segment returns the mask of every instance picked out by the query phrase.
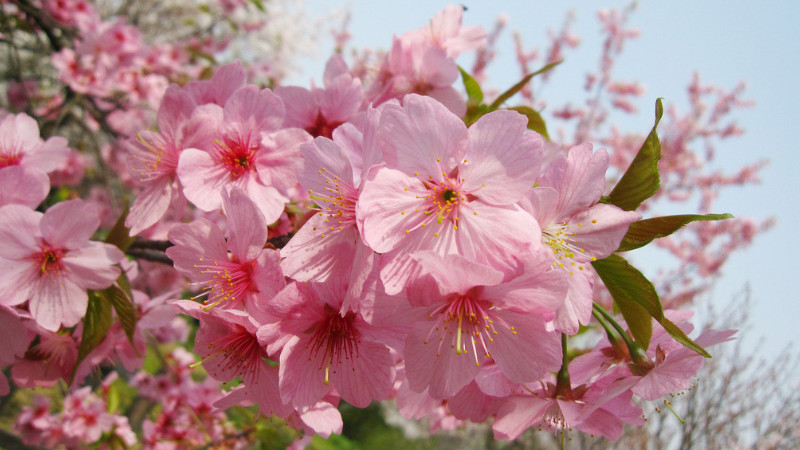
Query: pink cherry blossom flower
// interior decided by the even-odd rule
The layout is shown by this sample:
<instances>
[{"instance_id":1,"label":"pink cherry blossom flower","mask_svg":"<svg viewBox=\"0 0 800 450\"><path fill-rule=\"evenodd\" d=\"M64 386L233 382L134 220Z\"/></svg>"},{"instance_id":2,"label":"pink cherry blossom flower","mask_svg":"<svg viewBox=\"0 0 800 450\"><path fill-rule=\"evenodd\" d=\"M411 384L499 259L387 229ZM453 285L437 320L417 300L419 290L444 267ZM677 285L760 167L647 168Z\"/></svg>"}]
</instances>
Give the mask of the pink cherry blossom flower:
<instances>
[{"instance_id":1,"label":"pink cherry blossom flower","mask_svg":"<svg viewBox=\"0 0 800 450\"><path fill-rule=\"evenodd\" d=\"M312 87L310 91L304 88L295 86L283 86L275 88L275 93L282 99L286 107L286 118L283 126L302 128L314 137L320 136L330 138L336 128L356 115L361 108L363 97L360 79L355 78L348 72L346 64L340 55L334 55L328 60L323 78L324 82L324 89Z\"/></svg>"},{"instance_id":2,"label":"pink cherry blossom flower","mask_svg":"<svg viewBox=\"0 0 800 450\"><path fill-rule=\"evenodd\" d=\"M486 115L468 129L460 119L435 100L417 95L408 95L403 108L387 104L381 115L377 139L384 151L387 164L374 166L367 171L356 212L364 241L376 252L382 253L381 278L388 294L395 294L419 274L419 268L408 255L420 249L434 249L441 254L461 254L468 258L493 264L503 264L506 253L523 251L527 248L540 245L539 227L533 217L515 205L531 187L541 156L541 139L538 134L526 132L527 118L512 111L497 111Z\"/></svg>"},{"instance_id":3,"label":"pink cherry blossom flower","mask_svg":"<svg viewBox=\"0 0 800 450\"><path fill-rule=\"evenodd\" d=\"M346 401L358 407L366 407L373 400L381 400L388 397L394 382L394 361L387 346L382 343L384 330L367 323L359 313L352 312L340 313L347 286L342 280L330 280L325 283L293 283L280 292L271 303L278 321L264 326L259 330L259 338L272 355L280 349L280 382L282 399L298 407L313 405L334 389Z\"/></svg>"},{"instance_id":4,"label":"pink cherry blossom flower","mask_svg":"<svg viewBox=\"0 0 800 450\"><path fill-rule=\"evenodd\" d=\"M521 206L535 216L541 227L541 241L552 250L552 263L554 268L569 274L567 280L569 288L566 301L558 311L555 324L557 329L568 334L577 333L580 324L587 325L591 317L594 276L590 263L608 256L615 251L631 223L641 218L639 213L624 210L612 205L598 203L606 188L605 174L608 167L608 156L604 149L593 153L591 143L571 148L567 157L557 159L548 166L538 187L534 188Z\"/></svg>"},{"instance_id":5,"label":"pink cherry blossom flower","mask_svg":"<svg viewBox=\"0 0 800 450\"><path fill-rule=\"evenodd\" d=\"M451 112L460 117L466 113L466 104L461 94L452 86L459 78L458 67L453 59L447 56L446 50L423 39L394 38L393 44L380 71L365 93L366 101L376 106L393 99L402 99L409 94L418 94L428 96L437 100L447 107Z\"/></svg>"},{"instance_id":6,"label":"pink cherry blossom flower","mask_svg":"<svg viewBox=\"0 0 800 450\"><path fill-rule=\"evenodd\" d=\"M373 141L374 131L379 115L378 110L370 109L365 116L365 129L363 133L350 124L344 124L334 131L334 139L318 138L301 146L304 162L303 168L298 177L301 185L307 189L312 200L319 206L320 210L310 218L281 251L283 272L298 281L315 281L322 282L330 278L345 278L350 280L347 297L341 306L346 310L355 310L362 291L374 266L374 255L361 238L355 213L359 190L363 182L361 178L362 169L365 165L370 166L380 159Z\"/></svg>"},{"instance_id":7,"label":"pink cherry blossom flower","mask_svg":"<svg viewBox=\"0 0 800 450\"><path fill-rule=\"evenodd\" d=\"M131 235L135 235L154 224L163 217L172 203L183 199L177 179L177 167L180 154L184 148L204 148L211 144L213 130L208 129L200 118L202 114L202 108L196 108L195 102L186 91L173 84L167 89L158 112L158 131L140 131L135 138L130 139L126 144L132 159L132 173L144 187L136 197L126 221L126 226L131 227Z\"/></svg>"},{"instance_id":8,"label":"pink cherry blossom flower","mask_svg":"<svg viewBox=\"0 0 800 450\"><path fill-rule=\"evenodd\" d=\"M558 392L555 384L549 383L534 391L532 395L527 393L507 398L504 405L500 407L493 428L496 439L515 439L528 428L533 427L562 432L573 428L596 435L601 435L611 440L617 440L622 434L624 423L639 425L644 423L641 410L630 402L632 397L630 388L633 383L629 380L616 380L611 376L592 384L570 388L568 392Z\"/></svg>"},{"instance_id":9,"label":"pink cherry blossom flower","mask_svg":"<svg viewBox=\"0 0 800 450\"><path fill-rule=\"evenodd\" d=\"M487 32L479 26L462 27L462 17L465 7L452 5L448 5L434 16L428 25L415 31L406 33L402 38L413 39L423 39L446 50L449 58L455 59L463 52L482 48L486 43Z\"/></svg>"},{"instance_id":10,"label":"pink cherry blossom flower","mask_svg":"<svg viewBox=\"0 0 800 450\"><path fill-rule=\"evenodd\" d=\"M427 387L431 396L444 399L454 395L475 378L482 365L491 359L510 380L520 383L534 381L559 367L561 355L558 335L547 329L545 322L553 317L554 311L562 302L565 291L562 274L550 270L545 260L529 261L517 277L504 281L503 273L485 265L475 263L456 254L443 258L430 251L420 251L413 256L419 260L424 272L432 276L435 284L426 286L425 279L422 285L408 291L408 298L412 305L425 311L427 319L416 324L409 334L405 347L406 373L411 389L420 392Z\"/></svg>"},{"instance_id":11,"label":"pink cherry blossom flower","mask_svg":"<svg viewBox=\"0 0 800 450\"><path fill-rule=\"evenodd\" d=\"M259 410L268 415L275 414L284 418L291 410L281 400L278 384L278 368L271 365L266 361L267 354L255 335L259 325L248 313L239 310L214 308L207 310L198 303L186 300L178 300L174 304L188 314L200 320L200 328L196 336L195 352L203 357L202 364L211 377L223 382L228 382L240 376L245 389L244 393L259 405Z\"/></svg>"},{"instance_id":12,"label":"pink cherry blossom flower","mask_svg":"<svg viewBox=\"0 0 800 450\"><path fill-rule=\"evenodd\" d=\"M0 305L0 340L4 345L4 351L0 353L0 368L4 368L25 356L26 351L33 336L28 331L22 319L13 309ZM5 396L10 392L10 388L6 375L0 372L0 396Z\"/></svg>"},{"instance_id":13,"label":"pink cherry blossom flower","mask_svg":"<svg viewBox=\"0 0 800 450\"><path fill-rule=\"evenodd\" d=\"M216 130L217 138L208 150L188 148L181 153L177 170L186 198L201 210L212 211L220 208L220 193L237 187L245 191L249 197L255 201L269 223L276 221L280 216L288 199L285 195L296 183L296 173L300 164L299 145L311 138L300 129L281 129L284 118L284 107L282 101L268 89L259 91L255 86L246 86L236 91L226 102L224 108L210 106L204 113L206 127Z\"/></svg>"},{"instance_id":14,"label":"pink cherry blossom flower","mask_svg":"<svg viewBox=\"0 0 800 450\"><path fill-rule=\"evenodd\" d=\"M178 224L170 230L169 239L176 245L166 250L167 255L174 260L176 270L190 278L195 285L206 288L207 308L213 307L246 309L258 318L260 309L256 304L259 296L270 300L285 284L279 261L279 251L263 248L267 239L267 223L255 204L240 189L236 188L230 194L223 192L223 207L227 217L229 236L227 240L222 230L217 225L201 217L189 224Z\"/></svg>"},{"instance_id":15,"label":"pink cherry blossom flower","mask_svg":"<svg viewBox=\"0 0 800 450\"><path fill-rule=\"evenodd\" d=\"M69 327L78 323L85 313L88 300L86 289L103 289L114 283L121 271L115 266L123 257L123 253L112 245L88 240L100 224L96 209L80 200L76 199L58 203L50 208L43 214L19 205L8 205L0 208L0 293L2 303L11 306L29 301L29 309L35 321L45 329L55 332L62 325Z\"/></svg>"},{"instance_id":16,"label":"pink cherry blossom flower","mask_svg":"<svg viewBox=\"0 0 800 450\"><path fill-rule=\"evenodd\" d=\"M704 357L693 350L682 346L670 352L665 352L660 346L656 346L654 366L644 373L633 373L641 376L636 385L632 387L632 392L646 400L656 400L670 393L688 389L691 385L692 380L696 373L702 368ZM736 330L707 330L694 340L702 349L727 341L732 340Z\"/></svg>"},{"instance_id":17,"label":"pink cherry blossom flower","mask_svg":"<svg viewBox=\"0 0 800 450\"><path fill-rule=\"evenodd\" d=\"M12 378L17 385L22 387L53 386L60 380L70 380L78 355L78 345L72 337L68 335L49 332L38 327L39 342L27 351L24 358L17 361L12 367Z\"/></svg>"},{"instance_id":18,"label":"pink cherry blossom flower","mask_svg":"<svg viewBox=\"0 0 800 450\"><path fill-rule=\"evenodd\" d=\"M48 173L56 169L66 161L69 151L66 138L57 136L51 137L45 141L41 139L38 125L34 119L23 113L15 115L11 114L3 118L0 122L0 168L16 165L20 165Z\"/></svg>"}]
</instances>

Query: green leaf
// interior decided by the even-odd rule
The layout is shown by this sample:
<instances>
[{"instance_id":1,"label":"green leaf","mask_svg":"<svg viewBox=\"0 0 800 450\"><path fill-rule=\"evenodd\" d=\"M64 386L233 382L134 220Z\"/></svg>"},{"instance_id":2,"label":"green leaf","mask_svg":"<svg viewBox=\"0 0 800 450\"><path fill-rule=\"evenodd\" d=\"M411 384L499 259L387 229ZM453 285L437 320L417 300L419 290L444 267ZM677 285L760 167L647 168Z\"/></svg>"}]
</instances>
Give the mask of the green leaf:
<instances>
[{"instance_id":1,"label":"green leaf","mask_svg":"<svg viewBox=\"0 0 800 450\"><path fill-rule=\"evenodd\" d=\"M134 335L136 327L137 319L135 304L130 296L120 287L114 285L103 291L116 312L122 326L133 348L136 349L134 341Z\"/></svg>"},{"instance_id":2,"label":"green leaf","mask_svg":"<svg viewBox=\"0 0 800 450\"><path fill-rule=\"evenodd\" d=\"M528 118L528 123L527 128L536 132L543 136L546 140L550 141L550 138L546 128L545 122L539 113L531 108L526 106L509 107L508 109L518 112L524 115Z\"/></svg>"},{"instance_id":3,"label":"green leaf","mask_svg":"<svg viewBox=\"0 0 800 450\"><path fill-rule=\"evenodd\" d=\"M665 329L674 339L688 348L707 358L711 358L711 355L704 349L687 336L679 327L668 319L664 318L661 324Z\"/></svg>"},{"instance_id":4,"label":"green leaf","mask_svg":"<svg viewBox=\"0 0 800 450\"><path fill-rule=\"evenodd\" d=\"M535 76L547 72L562 62L563 61L556 61L545 66L537 71L527 75L520 81L499 96L489 107L489 111L497 110L503 103L524 88L525 85Z\"/></svg>"},{"instance_id":5,"label":"green leaf","mask_svg":"<svg viewBox=\"0 0 800 450\"><path fill-rule=\"evenodd\" d=\"M648 348L652 330L652 317L660 322L664 319L662 307L657 293L653 285L639 270L635 268L619 255L614 254L604 259L592 262L592 265L611 294L617 306L623 315L636 341L644 348Z\"/></svg>"},{"instance_id":6,"label":"green leaf","mask_svg":"<svg viewBox=\"0 0 800 450\"><path fill-rule=\"evenodd\" d=\"M95 349L103 340L106 336L112 322L112 313L111 304L107 298L107 294L103 291L98 291L88 290L88 301L86 314L83 320L83 330L77 358L72 375L73 379L79 365L91 351Z\"/></svg>"},{"instance_id":7,"label":"green leaf","mask_svg":"<svg viewBox=\"0 0 800 450\"><path fill-rule=\"evenodd\" d=\"M626 211L636 210L642 202L655 194L660 186L660 179L658 169L658 162L661 158L661 145L656 130L663 113L663 107L660 97L656 102L656 116L654 126L632 162L609 196L604 197L601 201L615 205Z\"/></svg>"},{"instance_id":8,"label":"green leaf","mask_svg":"<svg viewBox=\"0 0 800 450\"><path fill-rule=\"evenodd\" d=\"M106 237L104 242L114 245L119 248L122 252L126 252L135 240L135 238L130 236L130 229L124 225L130 209L126 205L122 213Z\"/></svg>"},{"instance_id":9,"label":"green leaf","mask_svg":"<svg viewBox=\"0 0 800 450\"><path fill-rule=\"evenodd\" d=\"M262 1L260 0L250 0L251 3L258 9L263 12L267 11L266 10Z\"/></svg>"},{"instance_id":10,"label":"green leaf","mask_svg":"<svg viewBox=\"0 0 800 450\"><path fill-rule=\"evenodd\" d=\"M475 105L480 105L483 101L483 93L477 81L468 73L464 69L459 66L459 70L462 76L463 82L466 92L468 96L468 102L472 103Z\"/></svg>"},{"instance_id":11,"label":"green leaf","mask_svg":"<svg viewBox=\"0 0 800 450\"><path fill-rule=\"evenodd\" d=\"M730 214L708 214L706 215L677 215L652 218L638 221L631 224L617 251L620 252L633 250L645 246L655 239L668 236L689 223L697 221L707 221L728 219L734 217Z\"/></svg>"},{"instance_id":12,"label":"green leaf","mask_svg":"<svg viewBox=\"0 0 800 450\"><path fill-rule=\"evenodd\" d=\"M107 412L112 414L116 412L120 405L120 394L116 384L112 383L108 388L107 401Z\"/></svg>"},{"instance_id":13,"label":"green leaf","mask_svg":"<svg viewBox=\"0 0 800 450\"><path fill-rule=\"evenodd\" d=\"M606 258L592 262L594 268L613 297L615 304L620 310L628 325L635 339L644 349L648 349L652 330L651 317L663 326L667 332L681 344L705 357L711 357L706 351L692 340L676 325L664 316L661 303L653 285L643 274L631 265L623 258L615 253Z\"/></svg>"}]
</instances>

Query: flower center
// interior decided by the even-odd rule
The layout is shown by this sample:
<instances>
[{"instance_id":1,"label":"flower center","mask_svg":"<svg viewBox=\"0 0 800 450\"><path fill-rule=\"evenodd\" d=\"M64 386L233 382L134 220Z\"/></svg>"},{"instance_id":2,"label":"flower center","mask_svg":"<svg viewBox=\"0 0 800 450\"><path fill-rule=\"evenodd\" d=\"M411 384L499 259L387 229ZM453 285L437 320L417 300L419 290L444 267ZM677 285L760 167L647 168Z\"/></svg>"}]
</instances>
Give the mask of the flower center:
<instances>
[{"instance_id":1,"label":"flower center","mask_svg":"<svg viewBox=\"0 0 800 450\"><path fill-rule=\"evenodd\" d=\"M327 316L315 329L309 346L311 354L316 355L322 350L323 354L322 363L325 367L323 383L329 385L329 378L331 373L336 374L339 366L343 361L351 361L358 357L358 345L360 341L360 334L353 323L356 316L352 311L343 316L326 304L325 309Z\"/></svg>"},{"instance_id":2,"label":"flower center","mask_svg":"<svg viewBox=\"0 0 800 450\"><path fill-rule=\"evenodd\" d=\"M318 137L322 136L331 139L332 137L332 132L343 122L330 122L323 116L321 112L318 112L316 119L314 124L304 128L308 133L314 137Z\"/></svg>"},{"instance_id":3,"label":"flower center","mask_svg":"<svg viewBox=\"0 0 800 450\"><path fill-rule=\"evenodd\" d=\"M63 269L62 259L64 255L64 251L61 249L57 249L47 246L42 248L40 253L37 254L33 257L37 260L37 264L40 269L41 276L48 276L58 272Z\"/></svg>"},{"instance_id":4,"label":"flower center","mask_svg":"<svg viewBox=\"0 0 800 450\"><path fill-rule=\"evenodd\" d=\"M229 136L225 136L222 141L216 141L213 147L217 154L218 162L224 166L228 171L233 179L238 179L249 171L255 170L254 163L256 152L260 146L258 142L252 142L250 132L244 136L238 134L234 137Z\"/></svg>"},{"instance_id":5,"label":"flower center","mask_svg":"<svg viewBox=\"0 0 800 450\"><path fill-rule=\"evenodd\" d=\"M0 148L0 168L6 168L4 167L19 165L21 162L22 156L22 152L21 152L14 148L6 149Z\"/></svg>"},{"instance_id":6,"label":"flower center","mask_svg":"<svg viewBox=\"0 0 800 450\"><path fill-rule=\"evenodd\" d=\"M179 151L172 142L162 135L151 135L150 140L138 134L135 149L132 155L137 164L132 170L139 174L139 181L145 182L167 176L174 177L177 169Z\"/></svg>"},{"instance_id":7,"label":"flower center","mask_svg":"<svg viewBox=\"0 0 800 450\"><path fill-rule=\"evenodd\" d=\"M542 242L551 248L554 254L553 267L558 267L568 271L570 275L574 275L574 270L584 271L584 267L581 263L589 260L596 261L596 257L587 255L585 249L580 246L578 241L576 232L570 229L572 227L583 227L582 223L571 224L565 221L560 223L551 223L542 229Z\"/></svg>"},{"instance_id":8,"label":"flower center","mask_svg":"<svg viewBox=\"0 0 800 450\"><path fill-rule=\"evenodd\" d=\"M341 231L346 227L356 225L356 220L355 207L358 196L358 191L346 182L344 182L335 175L331 178L326 168L321 168L318 172L325 181L323 188L323 192L308 191L309 197L323 203L318 205L322 208L318 213L324 215L327 228L320 236L324 238L326 236L325 232L330 232ZM313 230L317 230L316 226Z\"/></svg>"},{"instance_id":9,"label":"flower center","mask_svg":"<svg viewBox=\"0 0 800 450\"><path fill-rule=\"evenodd\" d=\"M240 375L244 379L257 379L261 360L267 356L258 342L257 338L240 325L236 324L231 332L225 334L209 344L210 353L202 358L202 360L189 366L193 367L202 363L205 367L213 358L216 365L222 372L234 369L235 375Z\"/></svg>"},{"instance_id":10,"label":"flower center","mask_svg":"<svg viewBox=\"0 0 800 450\"><path fill-rule=\"evenodd\" d=\"M424 342L425 345L429 344L432 336L439 335L439 342L437 357L441 356L442 348L448 345L459 355L472 353L476 366L480 365L483 355L487 358L492 358L488 347L498 335L497 326L504 327L510 330L513 336L517 334L513 326L509 326L502 320L496 323L490 312L492 305L487 301L475 299L469 295L455 294L448 303L440 306L430 314L429 318L434 320L434 326L430 331Z\"/></svg>"},{"instance_id":11,"label":"flower center","mask_svg":"<svg viewBox=\"0 0 800 450\"><path fill-rule=\"evenodd\" d=\"M241 303L248 292L257 290L251 279L256 261L250 261L243 263L236 261L215 260L206 265L201 257L200 264L193 265L208 279L195 283L202 286L208 290L198 296L207 296L205 310L223 303L225 308L234 307Z\"/></svg>"}]
</instances>

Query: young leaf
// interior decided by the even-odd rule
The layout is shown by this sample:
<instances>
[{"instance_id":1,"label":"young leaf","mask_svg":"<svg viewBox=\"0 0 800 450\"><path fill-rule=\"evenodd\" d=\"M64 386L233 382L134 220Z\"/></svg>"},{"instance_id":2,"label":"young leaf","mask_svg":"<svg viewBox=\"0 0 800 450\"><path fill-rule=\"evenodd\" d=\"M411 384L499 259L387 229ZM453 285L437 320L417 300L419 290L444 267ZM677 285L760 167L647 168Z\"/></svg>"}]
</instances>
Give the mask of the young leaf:
<instances>
[{"instance_id":1,"label":"young leaf","mask_svg":"<svg viewBox=\"0 0 800 450\"><path fill-rule=\"evenodd\" d=\"M524 88L525 85L535 76L547 72L562 62L563 61L557 61L547 65L535 72L528 74L524 78L509 89L501 94L489 107L489 111L497 110L503 103Z\"/></svg>"},{"instance_id":2,"label":"young leaf","mask_svg":"<svg viewBox=\"0 0 800 450\"><path fill-rule=\"evenodd\" d=\"M115 285L113 285L103 291L116 312L122 326L133 348L135 349L134 336L137 320L135 305L131 297L128 296L125 291Z\"/></svg>"},{"instance_id":3,"label":"young leaf","mask_svg":"<svg viewBox=\"0 0 800 450\"><path fill-rule=\"evenodd\" d=\"M689 223L697 221L723 220L734 217L730 214L708 214L706 215L679 215L658 217L638 221L631 224L617 251L620 252L633 250L642 247L646 245L655 239L668 236Z\"/></svg>"},{"instance_id":4,"label":"young leaf","mask_svg":"<svg viewBox=\"0 0 800 450\"><path fill-rule=\"evenodd\" d=\"M652 283L640 272L619 255L613 254L609 257L591 263L613 297L615 304L620 310L637 342L646 350L649 346L649 342L651 335L651 317L661 324L670 335L683 345L705 357L711 357L706 351L692 340L676 325L664 316L662 306Z\"/></svg>"},{"instance_id":5,"label":"young leaf","mask_svg":"<svg viewBox=\"0 0 800 450\"><path fill-rule=\"evenodd\" d=\"M545 123L543 119L539 113L531 108L526 106L509 107L508 109L516 111L524 115L528 118L528 123L527 128L536 132L549 141L550 139L549 135L548 135Z\"/></svg>"},{"instance_id":6,"label":"young leaf","mask_svg":"<svg viewBox=\"0 0 800 450\"><path fill-rule=\"evenodd\" d=\"M111 303L108 301L106 291L98 291L88 290L88 302L86 314L83 320L83 330L77 358L72 375L73 379L79 365L91 351L95 349L103 340L106 336L111 325L112 319Z\"/></svg>"},{"instance_id":7,"label":"young leaf","mask_svg":"<svg viewBox=\"0 0 800 450\"><path fill-rule=\"evenodd\" d=\"M126 219L130 209L126 206L115 224L109 232L105 239L105 242L114 245L124 252L126 252L130 246L135 240L135 238L130 236L130 228L126 227L125 224Z\"/></svg>"},{"instance_id":8,"label":"young leaf","mask_svg":"<svg viewBox=\"0 0 800 450\"><path fill-rule=\"evenodd\" d=\"M468 102L472 103L475 105L480 105L483 100L483 93L477 81L468 73L464 69L459 66L459 70L462 76L463 82L468 98Z\"/></svg>"},{"instance_id":9,"label":"young leaf","mask_svg":"<svg viewBox=\"0 0 800 450\"><path fill-rule=\"evenodd\" d=\"M687 336L679 327L665 317L661 324L665 329L674 339L688 348L707 358L711 358L711 355L704 349Z\"/></svg>"},{"instance_id":10,"label":"young leaf","mask_svg":"<svg viewBox=\"0 0 800 450\"><path fill-rule=\"evenodd\" d=\"M632 162L610 194L602 199L605 203L609 203L619 207L624 210L629 211L635 210L644 201L656 193L660 185L660 180L657 163L661 158L661 145L656 130L663 113L663 106L660 98L656 100L656 117L654 125L650 133Z\"/></svg>"},{"instance_id":11,"label":"young leaf","mask_svg":"<svg viewBox=\"0 0 800 450\"><path fill-rule=\"evenodd\" d=\"M622 313L636 341L644 348L648 348L652 330L652 317L660 322L664 319L662 307L657 293L651 282L640 272L619 255L614 254L604 259L592 262L592 265L611 294L615 303Z\"/></svg>"}]
</instances>

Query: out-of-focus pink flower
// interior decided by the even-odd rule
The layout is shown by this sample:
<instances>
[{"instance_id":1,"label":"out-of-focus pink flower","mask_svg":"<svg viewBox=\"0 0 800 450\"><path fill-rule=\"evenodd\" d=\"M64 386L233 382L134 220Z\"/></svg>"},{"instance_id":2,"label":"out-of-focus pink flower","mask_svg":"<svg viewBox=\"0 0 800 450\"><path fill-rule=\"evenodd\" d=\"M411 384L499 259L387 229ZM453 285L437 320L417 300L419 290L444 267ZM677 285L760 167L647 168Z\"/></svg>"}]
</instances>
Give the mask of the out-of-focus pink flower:
<instances>
[{"instance_id":1,"label":"out-of-focus pink flower","mask_svg":"<svg viewBox=\"0 0 800 450\"><path fill-rule=\"evenodd\" d=\"M17 204L26 206L30 208L36 208L46 197L50 189L50 181L48 177L44 172L24 166L9 166L0 169L0 207L9 204Z\"/></svg>"},{"instance_id":2,"label":"out-of-focus pink flower","mask_svg":"<svg viewBox=\"0 0 800 450\"><path fill-rule=\"evenodd\" d=\"M43 214L20 205L8 205L0 208L0 293L2 303L11 306L29 301L29 309L35 321L45 329L55 332L62 325L73 326L85 315L88 299L86 289L103 289L114 283L121 271L115 266L123 257L123 253L112 245L88 240L100 224L96 209L77 199L61 202L51 207Z\"/></svg>"},{"instance_id":3,"label":"out-of-focus pink flower","mask_svg":"<svg viewBox=\"0 0 800 450\"><path fill-rule=\"evenodd\" d=\"M276 87L275 92L283 101L286 108L286 115L284 126L302 128L314 137L322 136L330 139L333 132L338 126L354 117L359 111L362 105L363 94L360 80L352 76L347 70L346 62L338 55L334 55L328 61L324 76L324 89L312 87L310 91L301 87L294 86Z\"/></svg>"},{"instance_id":4,"label":"out-of-focus pink flower","mask_svg":"<svg viewBox=\"0 0 800 450\"><path fill-rule=\"evenodd\" d=\"M486 44L487 32L480 26L462 27L462 16L465 8L461 6L448 5L431 19L430 24L417 30L407 33L402 37L411 40L422 39L447 51L447 57L455 59L463 52L480 49Z\"/></svg>"},{"instance_id":5,"label":"out-of-focus pink flower","mask_svg":"<svg viewBox=\"0 0 800 450\"><path fill-rule=\"evenodd\" d=\"M25 326L21 317L12 309L4 306L0 306L0 342L2 342L4 347L4 351L0 353L0 368L4 368L13 363L24 356L32 337ZM7 395L10 391L10 387L7 379L3 373L0 373L0 396Z\"/></svg>"},{"instance_id":6,"label":"out-of-focus pink flower","mask_svg":"<svg viewBox=\"0 0 800 450\"><path fill-rule=\"evenodd\" d=\"M525 393L508 397L497 413L497 418L493 426L495 438L513 440L529 427L537 427L558 432L573 428L596 435L601 435L611 440L617 440L622 435L624 423L639 425L644 423L640 409L631 403L632 395L630 389L634 383L630 380L616 380L611 376L590 385L582 385L560 393L553 383L549 383L534 391L532 395Z\"/></svg>"},{"instance_id":7,"label":"out-of-focus pink flower","mask_svg":"<svg viewBox=\"0 0 800 450\"><path fill-rule=\"evenodd\" d=\"M11 114L2 119L0 123L0 168L16 165L20 165L48 173L56 169L66 161L69 151L66 138L56 136L52 137L45 141L41 139L38 125L34 119L23 113L15 115Z\"/></svg>"}]
</instances>

